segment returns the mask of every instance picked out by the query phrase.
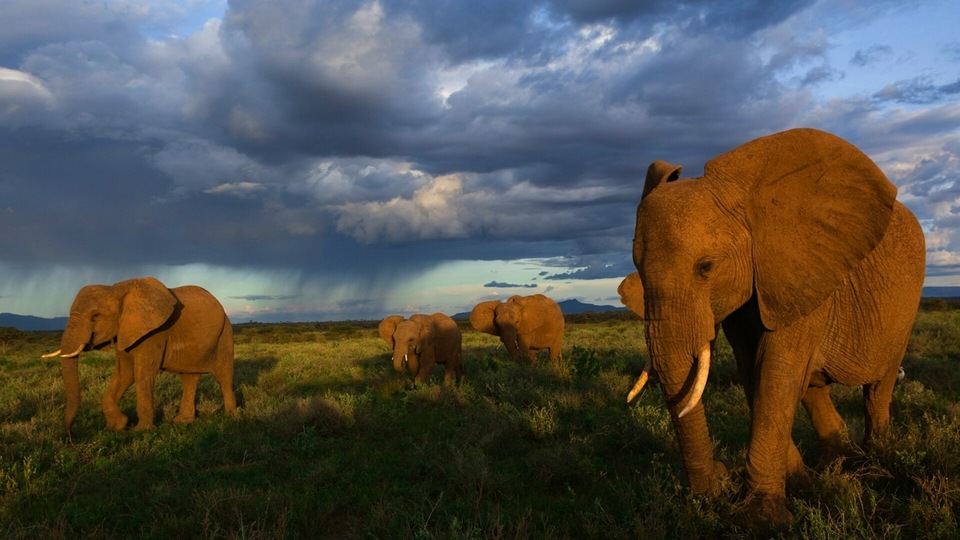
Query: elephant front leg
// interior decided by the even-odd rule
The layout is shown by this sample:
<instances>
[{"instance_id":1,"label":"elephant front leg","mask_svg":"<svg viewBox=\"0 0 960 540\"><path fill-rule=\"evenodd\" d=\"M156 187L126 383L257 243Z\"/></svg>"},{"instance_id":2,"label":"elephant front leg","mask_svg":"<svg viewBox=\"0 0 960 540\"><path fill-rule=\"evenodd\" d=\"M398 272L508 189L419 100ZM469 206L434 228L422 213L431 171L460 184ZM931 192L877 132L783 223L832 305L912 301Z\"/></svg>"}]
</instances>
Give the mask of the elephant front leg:
<instances>
[{"instance_id":1,"label":"elephant front leg","mask_svg":"<svg viewBox=\"0 0 960 540\"><path fill-rule=\"evenodd\" d=\"M159 370L159 358L155 361L141 357L134 360L134 370L137 404L138 422L134 429L139 430L153 429L155 412L154 405L154 389L156 377Z\"/></svg>"},{"instance_id":2,"label":"elephant front leg","mask_svg":"<svg viewBox=\"0 0 960 540\"><path fill-rule=\"evenodd\" d=\"M181 379L183 391L178 415L174 418L174 422L179 423L190 423L196 418L196 392L198 384L200 378L200 374L190 374L186 373L181 375Z\"/></svg>"},{"instance_id":3,"label":"elephant front leg","mask_svg":"<svg viewBox=\"0 0 960 540\"><path fill-rule=\"evenodd\" d=\"M129 420L119 407L119 402L125 392L134 383L134 371L132 357L118 350L114 374L111 378L101 401L101 406L106 422L107 428L113 430L123 430Z\"/></svg>"},{"instance_id":4,"label":"elephant front leg","mask_svg":"<svg viewBox=\"0 0 960 540\"><path fill-rule=\"evenodd\" d=\"M791 437L793 420L800 398L803 381L803 370L796 366L784 365L784 357L768 349L761 361L752 408L751 433L746 466L749 489L748 499L742 515L745 523L749 528L786 527L792 522L792 513L787 509L785 485L788 471L793 472L802 467L802 462Z\"/></svg>"},{"instance_id":5,"label":"elephant front leg","mask_svg":"<svg viewBox=\"0 0 960 540\"><path fill-rule=\"evenodd\" d=\"M539 349L534 348L532 345L530 336L522 335L518 335L517 341L518 353L522 359L524 356L526 360L532 364L537 364L539 359Z\"/></svg>"}]
</instances>

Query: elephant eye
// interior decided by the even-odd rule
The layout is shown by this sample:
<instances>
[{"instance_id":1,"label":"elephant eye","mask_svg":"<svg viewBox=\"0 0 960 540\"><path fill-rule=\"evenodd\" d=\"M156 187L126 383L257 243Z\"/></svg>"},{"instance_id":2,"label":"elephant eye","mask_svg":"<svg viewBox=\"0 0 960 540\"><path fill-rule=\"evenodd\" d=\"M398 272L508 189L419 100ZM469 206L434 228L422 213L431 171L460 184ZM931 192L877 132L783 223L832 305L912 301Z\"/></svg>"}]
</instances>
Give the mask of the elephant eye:
<instances>
[{"instance_id":1,"label":"elephant eye","mask_svg":"<svg viewBox=\"0 0 960 540\"><path fill-rule=\"evenodd\" d=\"M702 278L707 278L714 267L714 263L711 259L705 258L701 258L695 265L695 270L698 276Z\"/></svg>"}]
</instances>

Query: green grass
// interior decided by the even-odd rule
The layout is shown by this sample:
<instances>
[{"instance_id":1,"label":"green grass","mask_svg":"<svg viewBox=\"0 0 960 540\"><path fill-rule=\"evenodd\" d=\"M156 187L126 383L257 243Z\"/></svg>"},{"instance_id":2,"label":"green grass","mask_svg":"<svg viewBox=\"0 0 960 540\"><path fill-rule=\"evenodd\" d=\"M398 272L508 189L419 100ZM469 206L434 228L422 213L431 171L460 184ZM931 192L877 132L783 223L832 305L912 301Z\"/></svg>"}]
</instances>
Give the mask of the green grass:
<instances>
[{"instance_id":1,"label":"green grass","mask_svg":"<svg viewBox=\"0 0 960 540\"><path fill-rule=\"evenodd\" d=\"M62 427L63 392L58 363L38 358L58 346L56 333L11 333L0 352L0 538L184 538L612 538L737 537L742 533L730 524L739 504L749 417L729 349L721 343L704 399L719 457L731 468L733 481L721 497L710 500L688 494L669 419L655 384L628 407L624 394L643 364L642 326L633 318L591 316L568 320L565 356L558 364L517 365L493 337L463 327L467 381L455 388L443 388L440 368L429 383L415 387L397 377L373 322L236 326L237 387L243 403L238 417L223 414L220 392L211 376L201 378L197 420L189 425L172 424L180 394L179 379L166 373L157 378L158 428L146 433L105 431L98 403L112 370L113 352L86 353L81 360L82 407L70 442ZM797 519L784 536L814 538L956 538L960 496L960 311L943 310L921 312L905 363L908 376L896 391L898 413L891 434L874 449L817 472L813 489L790 493L788 502ZM863 434L860 388L835 387L834 397L856 440ZM797 418L794 436L811 465L816 460L813 430L802 412ZM136 415L132 390L120 405L129 415Z\"/></svg>"}]
</instances>

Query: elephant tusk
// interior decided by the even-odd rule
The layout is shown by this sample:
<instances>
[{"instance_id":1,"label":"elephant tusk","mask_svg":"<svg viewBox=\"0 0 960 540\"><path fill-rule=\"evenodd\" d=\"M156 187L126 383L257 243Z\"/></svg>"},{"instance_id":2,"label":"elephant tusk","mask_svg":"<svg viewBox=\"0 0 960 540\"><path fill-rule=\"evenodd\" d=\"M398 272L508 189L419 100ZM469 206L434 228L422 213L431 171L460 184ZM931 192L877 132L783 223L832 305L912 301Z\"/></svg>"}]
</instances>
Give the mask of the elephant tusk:
<instances>
[{"instance_id":1,"label":"elephant tusk","mask_svg":"<svg viewBox=\"0 0 960 540\"><path fill-rule=\"evenodd\" d=\"M404 362L405 364L409 363L408 359L408 355L406 353L404 356Z\"/></svg>"},{"instance_id":2,"label":"elephant tusk","mask_svg":"<svg viewBox=\"0 0 960 540\"><path fill-rule=\"evenodd\" d=\"M650 364L650 359L648 358L640 375L627 397L627 403L630 403L642 390L645 386L649 378Z\"/></svg>"},{"instance_id":3,"label":"elephant tusk","mask_svg":"<svg viewBox=\"0 0 960 540\"><path fill-rule=\"evenodd\" d=\"M688 402L678 416L680 418L687 414L691 410L699 403L706 385L710 364L710 345L707 343L698 355L696 379L695 379Z\"/></svg>"},{"instance_id":4,"label":"elephant tusk","mask_svg":"<svg viewBox=\"0 0 960 540\"><path fill-rule=\"evenodd\" d=\"M55 357L61 354L61 350L59 348L57 351L43 355L40 357L46 359Z\"/></svg>"},{"instance_id":5,"label":"elephant tusk","mask_svg":"<svg viewBox=\"0 0 960 540\"><path fill-rule=\"evenodd\" d=\"M59 356L62 358L74 358L78 356L83 350L85 346L86 345L80 345L74 352L67 354L63 354Z\"/></svg>"}]
</instances>

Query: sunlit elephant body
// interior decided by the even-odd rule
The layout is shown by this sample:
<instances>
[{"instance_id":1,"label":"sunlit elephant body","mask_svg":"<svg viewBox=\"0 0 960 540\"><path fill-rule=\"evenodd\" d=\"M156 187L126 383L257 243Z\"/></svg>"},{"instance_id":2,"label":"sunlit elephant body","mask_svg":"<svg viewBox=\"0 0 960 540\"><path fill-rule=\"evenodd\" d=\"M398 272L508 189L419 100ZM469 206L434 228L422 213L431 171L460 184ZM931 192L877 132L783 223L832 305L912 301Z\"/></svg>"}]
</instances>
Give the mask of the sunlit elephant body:
<instances>
[{"instance_id":1,"label":"sunlit elephant body","mask_svg":"<svg viewBox=\"0 0 960 540\"><path fill-rule=\"evenodd\" d=\"M564 318L558 303L540 293L529 296L513 296L504 302L495 300L478 303L470 313L470 322L475 329L499 337L515 361L528 360L536 363L539 350L548 350L550 361L556 360L561 354L564 334Z\"/></svg>"},{"instance_id":2,"label":"sunlit elephant body","mask_svg":"<svg viewBox=\"0 0 960 540\"><path fill-rule=\"evenodd\" d=\"M62 337L60 350L45 357L60 356L67 398L65 425L69 434L79 407L78 357L82 351L103 348L115 343L116 367L101 402L108 429L123 429L129 420L119 407L120 398L135 382L138 422L135 430L150 429L154 424L154 382L159 370L181 374L183 394L176 422L189 422L195 418L195 396L200 374L212 373L223 391L225 411L236 411L236 398L232 387L234 368L234 350L232 326L221 305L208 291L194 285L169 289L154 278L137 278L110 285L87 285L79 291L72 305L67 325Z\"/></svg>"},{"instance_id":3,"label":"sunlit elephant body","mask_svg":"<svg viewBox=\"0 0 960 540\"><path fill-rule=\"evenodd\" d=\"M380 323L378 331L381 338L393 352L393 365L398 374L408 370L415 383L425 382L437 363L445 366L444 382L448 385L464 376L464 369L462 355L462 334L454 319L442 313L435 313L431 315L415 314L406 319L399 315L393 315L386 318Z\"/></svg>"},{"instance_id":4,"label":"sunlit elephant body","mask_svg":"<svg viewBox=\"0 0 960 540\"><path fill-rule=\"evenodd\" d=\"M803 463L790 435L796 407L801 402L812 419L824 455L835 455L842 450L844 424L829 398L829 383L863 386L866 441L888 425L893 388L917 310L924 276L924 235L915 217L895 199L896 189L873 162L852 145L824 132L801 128L758 139L707 162L702 178L678 180L681 168L659 161L650 166L638 209L633 254L639 277L625 279L619 291L633 297L623 302L643 314L651 361L628 398L640 391L648 369L658 376L670 409L690 486L696 492L713 492L726 475L726 467L715 461L700 395L704 386L717 325L721 325L735 355L753 419L747 456L747 477L750 489L744 516L748 525L763 527L789 523L792 517L785 504L785 479L792 473L804 474Z\"/></svg>"}]
</instances>

